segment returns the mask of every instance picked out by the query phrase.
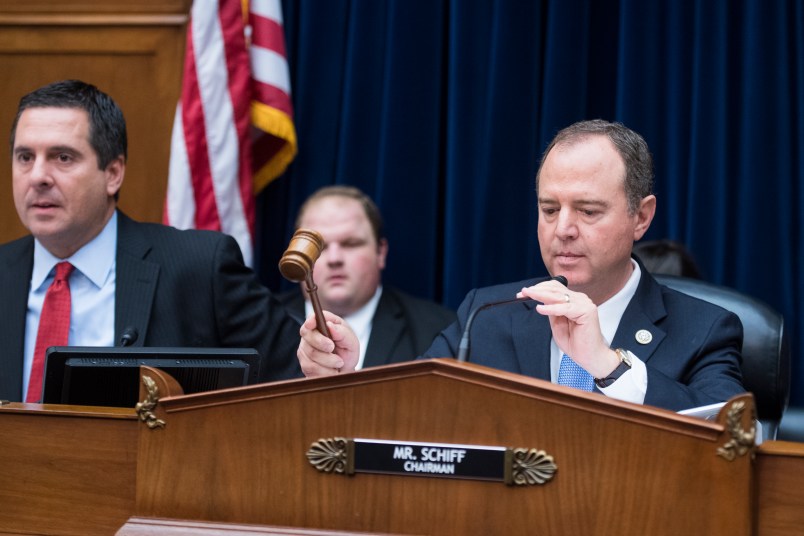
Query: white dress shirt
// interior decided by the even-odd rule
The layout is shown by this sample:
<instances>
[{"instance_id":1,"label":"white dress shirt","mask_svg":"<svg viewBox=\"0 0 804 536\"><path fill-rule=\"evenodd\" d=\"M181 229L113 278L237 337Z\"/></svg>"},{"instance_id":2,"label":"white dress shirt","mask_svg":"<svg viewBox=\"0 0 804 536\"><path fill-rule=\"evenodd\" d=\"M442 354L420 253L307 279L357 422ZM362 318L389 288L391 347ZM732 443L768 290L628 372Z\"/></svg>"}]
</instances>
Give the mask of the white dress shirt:
<instances>
[{"instance_id":1,"label":"white dress shirt","mask_svg":"<svg viewBox=\"0 0 804 536\"><path fill-rule=\"evenodd\" d=\"M26 317L23 376L23 401L26 397L41 313L46 293L54 278L56 264L63 261L69 261L75 268L69 279L71 302L69 346L114 346L117 221L116 211L100 234L67 259L60 259L54 256L35 239L33 267Z\"/></svg>"}]
</instances>

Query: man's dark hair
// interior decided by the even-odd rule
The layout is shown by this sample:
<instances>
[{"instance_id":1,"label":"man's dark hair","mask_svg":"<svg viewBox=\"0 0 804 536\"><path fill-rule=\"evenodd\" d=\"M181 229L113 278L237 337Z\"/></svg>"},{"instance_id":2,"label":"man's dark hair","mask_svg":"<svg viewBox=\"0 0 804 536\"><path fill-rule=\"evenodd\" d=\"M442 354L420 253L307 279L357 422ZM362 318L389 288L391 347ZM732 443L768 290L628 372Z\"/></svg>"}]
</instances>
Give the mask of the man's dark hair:
<instances>
[{"instance_id":1,"label":"man's dark hair","mask_svg":"<svg viewBox=\"0 0 804 536\"><path fill-rule=\"evenodd\" d=\"M539 179L540 173L549 152L558 145L571 145L594 135L604 135L612 142L625 164L626 173L624 186L630 214L636 213L643 198L652 194L654 177L652 156L646 142L642 136L618 122L610 122L600 119L577 122L559 131L543 153L536 177L536 189L538 194Z\"/></svg>"},{"instance_id":2,"label":"man's dark hair","mask_svg":"<svg viewBox=\"0 0 804 536\"><path fill-rule=\"evenodd\" d=\"M47 85L33 91L22 97L11 130L10 142L12 153L14 148L16 129L20 116L26 109L51 107L60 108L73 108L85 110L89 119L89 142L97 156L99 170L105 170L112 161L121 155L127 160L127 136L125 119L121 110L112 98L92 85L78 80L64 80Z\"/></svg>"},{"instance_id":3,"label":"man's dark hair","mask_svg":"<svg viewBox=\"0 0 804 536\"><path fill-rule=\"evenodd\" d=\"M356 187L339 185L334 185L321 188L308 197L302 205L298 213L296 221L296 228L299 228L301 220L305 212L313 202L327 197L342 197L356 200L360 203L372 228L378 246L380 241L385 238L383 222L381 214L378 208L371 198Z\"/></svg>"}]
</instances>

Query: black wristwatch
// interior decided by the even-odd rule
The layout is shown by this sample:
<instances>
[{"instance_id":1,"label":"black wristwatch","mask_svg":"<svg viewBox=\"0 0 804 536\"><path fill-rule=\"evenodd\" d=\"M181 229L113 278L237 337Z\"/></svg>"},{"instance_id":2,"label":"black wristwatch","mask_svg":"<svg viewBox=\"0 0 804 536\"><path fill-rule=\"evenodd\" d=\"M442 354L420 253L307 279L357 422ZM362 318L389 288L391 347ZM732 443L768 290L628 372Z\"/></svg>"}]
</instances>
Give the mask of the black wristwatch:
<instances>
[{"instance_id":1,"label":"black wristwatch","mask_svg":"<svg viewBox=\"0 0 804 536\"><path fill-rule=\"evenodd\" d=\"M610 386L612 384L621 376L632 367L632 361L627 351L620 348L614 349L620 359L620 363L609 375L604 378L595 378L594 381L598 387L603 388Z\"/></svg>"}]
</instances>

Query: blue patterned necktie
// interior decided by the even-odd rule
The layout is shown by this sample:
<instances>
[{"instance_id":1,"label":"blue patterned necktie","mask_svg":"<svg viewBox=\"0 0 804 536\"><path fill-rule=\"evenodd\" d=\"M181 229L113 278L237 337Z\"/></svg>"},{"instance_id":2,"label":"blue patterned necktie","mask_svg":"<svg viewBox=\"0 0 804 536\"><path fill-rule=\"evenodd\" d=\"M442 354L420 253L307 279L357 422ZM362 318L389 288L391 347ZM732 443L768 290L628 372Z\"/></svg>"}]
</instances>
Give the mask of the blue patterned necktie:
<instances>
[{"instance_id":1,"label":"blue patterned necktie","mask_svg":"<svg viewBox=\"0 0 804 536\"><path fill-rule=\"evenodd\" d=\"M594 388L594 378L584 369L576 363L566 354L562 354L562 358L560 364L558 376L558 384L567 386L591 392Z\"/></svg>"}]
</instances>

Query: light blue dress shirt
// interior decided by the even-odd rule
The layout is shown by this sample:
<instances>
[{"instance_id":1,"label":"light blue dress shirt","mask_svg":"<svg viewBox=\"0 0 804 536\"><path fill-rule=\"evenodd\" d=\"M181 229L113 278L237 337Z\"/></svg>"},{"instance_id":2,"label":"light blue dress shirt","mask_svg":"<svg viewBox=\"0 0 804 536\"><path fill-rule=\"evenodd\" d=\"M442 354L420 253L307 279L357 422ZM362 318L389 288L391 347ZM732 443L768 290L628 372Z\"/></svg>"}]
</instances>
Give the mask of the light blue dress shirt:
<instances>
[{"instance_id":1,"label":"light blue dress shirt","mask_svg":"<svg viewBox=\"0 0 804 536\"><path fill-rule=\"evenodd\" d=\"M111 346L115 344L114 337L117 225L117 213L115 212L100 234L67 259L59 259L46 250L39 242L35 240L33 269L27 307L24 353L23 382L23 401L26 397L41 312L46 293L55 276L55 264L65 260L71 263L75 268L69 279L71 295L71 318L68 345L73 346Z\"/></svg>"}]
</instances>

